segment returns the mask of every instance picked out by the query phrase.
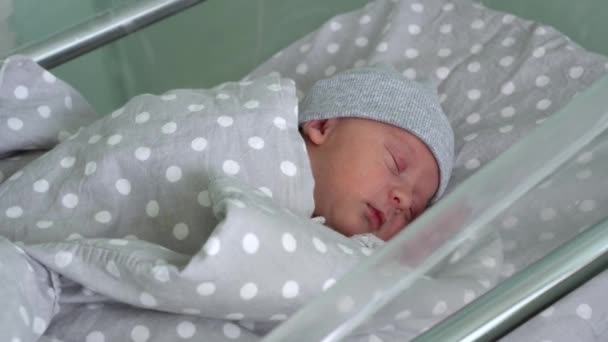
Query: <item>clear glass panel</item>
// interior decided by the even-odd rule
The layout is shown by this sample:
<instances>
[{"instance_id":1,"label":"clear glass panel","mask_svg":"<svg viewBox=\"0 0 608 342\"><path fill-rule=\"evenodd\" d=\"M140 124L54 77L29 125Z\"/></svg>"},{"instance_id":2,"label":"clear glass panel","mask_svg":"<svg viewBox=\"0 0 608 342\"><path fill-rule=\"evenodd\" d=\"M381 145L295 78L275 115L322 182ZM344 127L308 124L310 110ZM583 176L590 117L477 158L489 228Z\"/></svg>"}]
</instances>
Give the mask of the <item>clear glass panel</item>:
<instances>
[{"instance_id":1,"label":"clear glass panel","mask_svg":"<svg viewBox=\"0 0 608 342\"><path fill-rule=\"evenodd\" d=\"M546 255L586 228L608 218L608 200L604 194L608 181L604 176L608 170L608 99L604 96L608 91L608 78L604 78L590 90L578 96L562 111L549 119L538 129L466 181L393 240L372 258L348 274L326 293L303 309L267 337L265 341L336 341L352 333L359 337L369 335L368 331L382 332L383 327L392 338L411 339L518 271Z\"/></svg>"}]
</instances>

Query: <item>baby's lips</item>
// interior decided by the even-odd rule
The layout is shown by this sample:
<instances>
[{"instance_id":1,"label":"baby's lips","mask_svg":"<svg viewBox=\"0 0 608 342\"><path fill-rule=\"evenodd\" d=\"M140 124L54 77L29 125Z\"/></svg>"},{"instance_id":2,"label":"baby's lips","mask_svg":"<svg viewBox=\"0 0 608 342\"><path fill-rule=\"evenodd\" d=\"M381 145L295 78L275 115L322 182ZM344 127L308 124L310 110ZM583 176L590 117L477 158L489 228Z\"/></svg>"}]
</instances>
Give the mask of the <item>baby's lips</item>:
<instances>
[{"instance_id":1,"label":"baby's lips","mask_svg":"<svg viewBox=\"0 0 608 342\"><path fill-rule=\"evenodd\" d=\"M428 227L411 238L407 244L409 248L402 251L401 263L410 267L415 267L428 257L438 248L454 237L459 232L466 228L461 226L471 215L472 209L464 204L460 203L455 206L446 210L437 220L433 227Z\"/></svg>"}]
</instances>

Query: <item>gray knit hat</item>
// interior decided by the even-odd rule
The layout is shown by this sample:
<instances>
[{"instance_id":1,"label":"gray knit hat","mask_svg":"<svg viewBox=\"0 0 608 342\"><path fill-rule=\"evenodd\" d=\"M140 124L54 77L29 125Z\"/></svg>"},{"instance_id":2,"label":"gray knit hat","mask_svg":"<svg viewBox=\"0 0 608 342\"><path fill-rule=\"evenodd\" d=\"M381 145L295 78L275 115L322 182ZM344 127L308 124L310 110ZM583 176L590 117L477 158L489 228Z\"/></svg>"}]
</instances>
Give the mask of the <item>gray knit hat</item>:
<instances>
[{"instance_id":1,"label":"gray knit hat","mask_svg":"<svg viewBox=\"0 0 608 342\"><path fill-rule=\"evenodd\" d=\"M337 74L330 78L317 81L308 92L300 104L299 124L313 120L341 117L353 117L370 119L390 124L404 129L421 139L430 149L438 163L440 174L440 182L438 190L433 199L434 202L444 193L451 175L454 160L454 134L450 124L440 105L436 91L429 85L409 80L387 64L348 70Z\"/></svg>"}]
</instances>

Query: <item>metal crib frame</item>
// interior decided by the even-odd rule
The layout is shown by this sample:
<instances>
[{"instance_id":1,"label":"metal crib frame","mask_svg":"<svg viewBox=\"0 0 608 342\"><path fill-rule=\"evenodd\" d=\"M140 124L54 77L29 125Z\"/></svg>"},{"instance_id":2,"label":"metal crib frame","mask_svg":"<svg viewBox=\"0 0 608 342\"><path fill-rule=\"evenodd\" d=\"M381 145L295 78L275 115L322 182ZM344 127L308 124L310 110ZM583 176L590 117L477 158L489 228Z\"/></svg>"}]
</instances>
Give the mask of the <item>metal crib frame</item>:
<instances>
[{"instance_id":1,"label":"metal crib frame","mask_svg":"<svg viewBox=\"0 0 608 342\"><path fill-rule=\"evenodd\" d=\"M523 270L418 337L416 341L481 341L493 340L505 334L545 307L558 299L608 267L608 221L604 221L590 228L571 241L544 258ZM92 19L53 36L43 42L27 46L16 53L29 56L48 70L152 24L200 3L205 0L146 0L115 10L105 11Z\"/></svg>"}]
</instances>

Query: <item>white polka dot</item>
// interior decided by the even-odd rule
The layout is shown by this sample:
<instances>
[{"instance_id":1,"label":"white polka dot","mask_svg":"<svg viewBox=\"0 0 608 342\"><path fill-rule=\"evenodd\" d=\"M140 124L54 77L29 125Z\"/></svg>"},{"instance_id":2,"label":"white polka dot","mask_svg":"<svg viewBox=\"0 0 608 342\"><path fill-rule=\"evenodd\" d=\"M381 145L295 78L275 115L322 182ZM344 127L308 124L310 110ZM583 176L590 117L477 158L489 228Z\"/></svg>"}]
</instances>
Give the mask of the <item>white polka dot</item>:
<instances>
[{"instance_id":1,"label":"white polka dot","mask_svg":"<svg viewBox=\"0 0 608 342\"><path fill-rule=\"evenodd\" d=\"M132 330L130 335L133 342L147 342L150 336L150 332L148 327L141 325L136 325Z\"/></svg>"},{"instance_id":2,"label":"white polka dot","mask_svg":"<svg viewBox=\"0 0 608 342\"><path fill-rule=\"evenodd\" d=\"M73 106L73 102L72 97L68 95L69 96L65 96L64 100L64 104L66 108L71 110Z\"/></svg>"},{"instance_id":3,"label":"white polka dot","mask_svg":"<svg viewBox=\"0 0 608 342\"><path fill-rule=\"evenodd\" d=\"M88 162L85 166L85 170L84 172L86 176L92 175L92 174L96 172L97 166L98 165L94 162Z\"/></svg>"},{"instance_id":4,"label":"white polka dot","mask_svg":"<svg viewBox=\"0 0 608 342\"><path fill-rule=\"evenodd\" d=\"M161 132L164 134L174 134L177 129L177 124L174 122L168 122L161 127Z\"/></svg>"},{"instance_id":5,"label":"white polka dot","mask_svg":"<svg viewBox=\"0 0 608 342\"><path fill-rule=\"evenodd\" d=\"M111 113L111 118L116 118L123 114L124 110L124 107L120 108Z\"/></svg>"},{"instance_id":6,"label":"white polka dot","mask_svg":"<svg viewBox=\"0 0 608 342\"><path fill-rule=\"evenodd\" d=\"M64 251L60 251L54 255L54 264L60 268L68 267L67 266L72 262L73 258L73 254L70 252Z\"/></svg>"},{"instance_id":7,"label":"white polka dot","mask_svg":"<svg viewBox=\"0 0 608 342\"><path fill-rule=\"evenodd\" d=\"M126 196L130 194L131 190L131 184L129 180L125 179L120 179L115 182L115 187L119 193Z\"/></svg>"},{"instance_id":8,"label":"white polka dot","mask_svg":"<svg viewBox=\"0 0 608 342\"><path fill-rule=\"evenodd\" d=\"M241 328L238 326L232 323L225 323L223 326L223 335L229 339L236 339L240 337L241 333Z\"/></svg>"},{"instance_id":9,"label":"white polka dot","mask_svg":"<svg viewBox=\"0 0 608 342\"><path fill-rule=\"evenodd\" d=\"M23 174L23 170L22 172L21 170L16 172L8 178L9 181L13 181L19 179Z\"/></svg>"},{"instance_id":10,"label":"white polka dot","mask_svg":"<svg viewBox=\"0 0 608 342\"><path fill-rule=\"evenodd\" d=\"M505 24L509 24L514 22L516 16L509 14L503 16L502 21Z\"/></svg>"},{"instance_id":11,"label":"white polka dot","mask_svg":"<svg viewBox=\"0 0 608 342\"><path fill-rule=\"evenodd\" d=\"M386 52L388 49L388 43L386 42L380 42L376 47L376 51L381 52Z\"/></svg>"},{"instance_id":12,"label":"white polka dot","mask_svg":"<svg viewBox=\"0 0 608 342\"><path fill-rule=\"evenodd\" d=\"M593 312L591 306L585 303L578 305L576 309L576 314L581 318L586 320L590 320L592 318Z\"/></svg>"},{"instance_id":13,"label":"white polka dot","mask_svg":"<svg viewBox=\"0 0 608 342\"><path fill-rule=\"evenodd\" d=\"M304 43L306 44L301 45L299 49L299 50L301 53L305 53L309 51L311 47L311 44L309 43Z\"/></svg>"},{"instance_id":14,"label":"white polka dot","mask_svg":"<svg viewBox=\"0 0 608 342\"><path fill-rule=\"evenodd\" d=\"M240 290L240 297L244 300L250 300L256 296L258 291L256 284L252 283L246 283Z\"/></svg>"},{"instance_id":15,"label":"white polka dot","mask_svg":"<svg viewBox=\"0 0 608 342\"><path fill-rule=\"evenodd\" d=\"M468 135L464 137L463 136L463 141L464 139L467 143L468 142L472 141L478 137L478 134L477 133L473 133Z\"/></svg>"},{"instance_id":16,"label":"white polka dot","mask_svg":"<svg viewBox=\"0 0 608 342\"><path fill-rule=\"evenodd\" d=\"M537 102L536 108L539 110L544 110L548 109L551 105L551 101L548 99L543 99Z\"/></svg>"},{"instance_id":17,"label":"white polka dot","mask_svg":"<svg viewBox=\"0 0 608 342\"><path fill-rule=\"evenodd\" d=\"M478 62L470 62L467 67L468 71L474 73L479 71L481 67L480 63Z\"/></svg>"},{"instance_id":18,"label":"white polka dot","mask_svg":"<svg viewBox=\"0 0 608 342\"><path fill-rule=\"evenodd\" d=\"M469 115L468 115L466 119L467 123L472 124L474 124L480 121L480 115L477 113L473 113Z\"/></svg>"},{"instance_id":19,"label":"white polka dot","mask_svg":"<svg viewBox=\"0 0 608 342\"><path fill-rule=\"evenodd\" d=\"M576 174L576 178L582 180L590 178L592 176L592 172L590 169L586 169L581 171Z\"/></svg>"},{"instance_id":20,"label":"white polka dot","mask_svg":"<svg viewBox=\"0 0 608 342\"><path fill-rule=\"evenodd\" d=\"M408 32L412 35L417 35L421 33L421 29L420 26L414 24L410 24L409 26L408 24Z\"/></svg>"},{"instance_id":21,"label":"white polka dot","mask_svg":"<svg viewBox=\"0 0 608 342\"><path fill-rule=\"evenodd\" d=\"M436 75L440 80L446 79L450 72L450 69L446 67L439 67L436 71Z\"/></svg>"},{"instance_id":22,"label":"white polka dot","mask_svg":"<svg viewBox=\"0 0 608 342\"><path fill-rule=\"evenodd\" d=\"M172 183L178 182L182 177L182 171L180 167L176 166L169 166L166 171L165 176L168 181Z\"/></svg>"},{"instance_id":23,"label":"white polka dot","mask_svg":"<svg viewBox=\"0 0 608 342\"><path fill-rule=\"evenodd\" d=\"M450 24L444 24L440 26L440 32L443 34L448 34L452 32L452 25Z\"/></svg>"},{"instance_id":24,"label":"white polka dot","mask_svg":"<svg viewBox=\"0 0 608 342\"><path fill-rule=\"evenodd\" d=\"M360 59L356 61L355 62L353 66L356 68L362 67L366 65L366 60L362 59Z\"/></svg>"},{"instance_id":25,"label":"white polka dot","mask_svg":"<svg viewBox=\"0 0 608 342\"><path fill-rule=\"evenodd\" d=\"M177 223L173 228L173 234L176 239L180 240L184 240L189 234L189 227L184 223Z\"/></svg>"},{"instance_id":26,"label":"white polka dot","mask_svg":"<svg viewBox=\"0 0 608 342\"><path fill-rule=\"evenodd\" d=\"M327 252L327 248L324 242L318 238L317 237L313 237L313 244L314 246L318 251L322 253L326 253Z\"/></svg>"},{"instance_id":27,"label":"white polka dot","mask_svg":"<svg viewBox=\"0 0 608 342\"><path fill-rule=\"evenodd\" d=\"M221 100L225 100L230 99L230 95L229 95L225 93L218 93L220 94L216 95L216 98Z\"/></svg>"},{"instance_id":28,"label":"white polka dot","mask_svg":"<svg viewBox=\"0 0 608 342\"><path fill-rule=\"evenodd\" d=\"M110 212L106 211L101 211L97 213L96 213L94 217L95 220L100 223L104 223L105 224L110 222L112 218Z\"/></svg>"},{"instance_id":29,"label":"white polka dot","mask_svg":"<svg viewBox=\"0 0 608 342\"><path fill-rule=\"evenodd\" d=\"M177 97L177 95L175 94L165 94L160 97L160 98L165 101L171 101L176 99Z\"/></svg>"},{"instance_id":30,"label":"white polka dot","mask_svg":"<svg viewBox=\"0 0 608 342\"><path fill-rule=\"evenodd\" d=\"M325 69L324 74L327 77L332 76L336 71L337 70L335 66L331 65ZM296 109L296 116L297 114L297 107Z\"/></svg>"},{"instance_id":31,"label":"white polka dot","mask_svg":"<svg viewBox=\"0 0 608 342\"><path fill-rule=\"evenodd\" d=\"M154 200L147 202L145 210L147 215L148 216L153 218L158 216L160 208L159 207L159 203L156 201Z\"/></svg>"},{"instance_id":32,"label":"white polka dot","mask_svg":"<svg viewBox=\"0 0 608 342\"><path fill-rule=\"evenodd\" d=\"M49 182L44 179L40 179L33 184L33 188L35 192L42 193L44 193L48 191L49 189Z\"/></svg>"},{"instance_id":33,"label":"white polka dot","mask_svg":"<svg viewBox=\"0 0 608 342\"><path fill-rule=\"evenodd\" d=\"M569 76L574 79L578 79L579 78L583 75L584 71L584 68L581 66L576 66L569 69Z\"/></svg>"},{"instance_id":34,"label":"white polka dot","mask_svg":"<svg viewBox=\"0 0 608 342\"><path fill-rule=\"evenodd\" d=\"M289 161L282 161L280 165L280 166L282 173L290 177L291 177L295 176L297 172L297 168L295 164Z\"/></svg>"},{"instance_id":35,"label":"white polka dot","mask_svg":"<svg viewBox=\"0 0 608 342\"><path fill-rule=\"evenodd\" d=\"M291 253L295 251L297 247L297 243L293 235L289 233L284 233L282 236L282 243L283 247L286 251Z\"/></svg>"},{"instance_id":36,"label":"white polka dot","mask_svg":"<svg viewBox=\"0 0 608 342\"><path fill-rule=\"evenodd\" d=\"M481 93L480 90L476 89L472 89L467 92L467 97L471 100L477 100L481 97Z\"/></svg>"},{"instance_id":37,"label":"white polka dot","mask_svg":"<svg viewBox=\"0 0 608 342\"><path fill-rule=\"evenodd\" d=\"M330 29L335 32L341 29L342 27L342 26L339 22L333 21L331 22L330 23Z\"/></svg>"},{"instance_id":38,"label":"white polka dot","mask_svg":"<svg viewBox=\"0 0 608 342\"><path fill-rule=\"evenodd\" d=\"M365 25L363 24L367 24L371 21L371 17L369 15L365 15L363 16L359 19L359 23Z\"/></svg>"},{"instance_id":39,"label":"white polka dot","mask_svg":"<svg viewBox=\"0 0 608 342\"><path fill-rule=\"evenodd\" d=\"M416 70L412 68L406 68L408 69L404 70L403 75L407 78L411 80L415 80L417 75Z\"/></svg>"},{"instance_id":40,"label":"white polka dot","mask_svg":"<svg viewBox=\"0 0 608 342\"><path fill-rule=\"evenodd\" d=\"M261 138L257 136L255 136L248 139L248 143L250 147L255 149L258 150L264 148L264 140Z\"/></svg>"},{"instance_id":41,"label":"white polka dot","mask_svg":"<svg viewBox=\"0 0 608 342\"><path fill-rule=\"evenodd\" d=\"M596 202L593 200L583 200L579 205L579 210L583 212L589 212L595 209L596 207Z\"/></svg>"},{"instance_id":42,"label":"white polka dot","mask_svg":"<svg viewBox=\"0 0 608 342\"><path fill-rule=\"evenodd\" d=\"M349 296L342 296L339 300L337 304L337 308L338 312L343 313L347 313L351 311L352 311L355 306L355 302L353 298Z\"/></svg>"},{"instance_id":43,"label":"white polka dot","mask_svg":"<svg viewBox=\"0 0 608 342\"><path fill-rule=\"evenodd\" d=\"M547 31L544 27L540 26L541 27L537 27L534 31L534 34L537 35L544 35L548 32Z\"/></svg>"},{"instance_id":44,"label":"white polka dot","mask_svg":"<svg viewBox=\"0 0 608 342\"><path fill-rule=\"evenodd\" d=\"M139 300L143 306L150 307L155 307L157 304L157 302L155 298L150 294L146 292L142 292L139 297Z\"/></svg>"},{"instance_id":45,"label":"white polka dot","mask_svg":"<svg viewBox=\"0 0 608 342\"><path fill-rule=\"evenodd\" d=\"M184 339L188 339L193 337L196 332L196 327L192 322L186 321L181 321L177 326L176 330L179 337Z\"/></svg>"},{"instance_id":46,"label":"white polka dot","mask_svg":"<svg viewBox=\"0 0 608 342\"><path fill-rule=\"evenodd\" d=\"M543 221L547 221L552 220L555 218L557 213L556 213L555 209L551 208L545 208L541 210L540 216Z\"/></svg>"},{"instance_id":47,"label":"white polka dot","mask_svg":"<svg viewBox=\"0 0 608 342\"><path fill-rule=\"evenodd\" d=\"M122 138L122 136L120 135L111 135L107 140L107 144L110 145L115 145L121 142Z\"/></svg>"},{"instance_id":48,"label":"white polka dot","mask_svg":"<svg viewBox=\"0 0 608 342\"><path fill-rule=\"evenodd\" d=\"M545 47L541 47L543 46L536 48L533 52L533 56L536 58L540 58L544 56L546 54L546 50Z\"/></svg>"},{"instance_id":49,"label":"white polka dot","mask_svg":"<svg viewBox=\"0 0 608 342\"><path fill-rule=\"evenodd\" d=\"M327 47L326 49L329 54L334 54L338 52L340 48L340 45L335 43L330 43Z\"/></svg>"},{"instance_id":50,"label":"white polka dot","mask_svg":"<svg viewBox=\"0 0 608 342\"><path fill-rule=\"evenodd\" d=\"M355 40L355 44L360 47L364 47L368 45L368 39L365 37L359 37Z\"/></svg>"},{"instance_id":51,"label":"white polka dot","mask_svg":"<svg viewBox=\"0 0 608 342\"><path fill-rule=\"evenodd\" d=\"M54 83L56 81L56 77L52 74L49 72L45 70L43 73L43 78L45 82L50 83Z\"/></svg>"},{"instance_id":52,"label":"white polka dot","mask_svg":"<svg viewBox=\"0 0 608 342\"><path fill-rule=\"evenodd\" d=\"M125 246L129 243L128 242L127 240L124 240L130 236L126 236L125 239L110 239L108 242L109 244L119 246Z\"/></svg>"},{"instance_id":53,"label":"white polka dot","mask_svg":"<svg viewBox=\"0 0 608 342\"><path fill-rule=\"evenodd\" d=\"M419 53L420 52L416 49L412 48L407 48L405 52L405 56L410 59L414 59L414 58L418 57Z\"/></svg>"},{"instance_id":54,"label":"white polka dot","mask_svg":"<svg viewBox=\"0 0 608 342\"><path fill-rule=\"evenodd\" d=\"M200 284L199 284L196 289L197 293L202 296L209 296L215 293L216 289L216 287L214 283L210 282L205 282Z\"/></svg>"},{"instance_id":55,"label":"white polka dot","mask_svg":"<svg viewBox=\"0 0 608 342\"><path fill-rule=\"evenodd\" d=\"M211 202L209 196L209 192L206 190L199 192L198 197L197 195L197 200L200 205L204 207L209 207L211 206Z\"/></svg>"},{"instance_id":56,"label":"white polka dot","mask_svg":"<svg viewBox=\"0 0 608 342\"><path fill-rule=\"evenodd\" d=\"M332 278L330 278L325 281L322 287L323 291L325 291L333 286L336 282L336 280Z\"/></svg>"},{"instance_id":57,"label":"white polka dot","mask_svg":"<svg viewBox=\"0 0 608 342\"><path fill-rule=\"evenodd\" d=\"M29 95L29 89L21 84L14 89L14 95L17 99L22 100L27 99Z\"/></svg>"},{"instance_id":58,"label":"white polka dot","mask_svg":"<svg viewBox=\"0 0 608 342\"><path fill-rule=\"evenodd\" d=\"M90 332L86 337L86 342L105 342L105 336L102 332L98 331L92 331L94 332Z\"/></svg>"},{"instance_id":59,"label":"white polka dot","mask_svg":"<svg viewBox=\"0 0 608 342\"><path fill-rule=\"evenodd\" d=\"M500 65L504 67L508 67L509 66L513 63L514 59L512 56L506 56L502 58L501 58L499 62Z\"/></svg>"},{"instance_id":60,"label":"white polka dot","mask_svg":"<svg viewBox=\"0 0 608 342\"><path fill-rule=\"evenodd\" d=\"M47 229L53 226L53 222L52 221L42 220L43 221L38 221L36 224L37 227L41 229Z\"/></svg>"},{"instance_id":61,"label":"white polka dot","mask_svg":"<svg viewBox=\"0 0 608 342\"><path fill-rule=\"evenodd\" d=\"M33 324L33 332L39 335L42 335L46 329L47 328L47 324L46 321L39 317L34 317Z\"/></svg>"},{"instance_id":62,"label":"white polka dot","mask_svg":"<svg viewBox=\"0 0 608 342\"><path fill-rule=\"evenodd\" d=\"M106 265L106 271L116 278L120 278L120 273L116 264L114 261L110 260Z\"/></svg>"},{"instance_id":63,"label":"white polka dot","mask_svg":"<svg viewBox=\"0 0 608 342\"><path fill-rule=\"evenodd\" d=\"M89 144L94 144L98 142L102 137L99 135L94 135L90 137L88 141Z\"/></svg>"},{"instance_id":64,"label":"white polka dot","mask_svg":"<svg viewBox=\"0 0 608 342\"><path fill-rule=\"evenodd\" d=\"M499 128L499 132L505 134L503 133L507 133L511 131L512 131L512 130L514 126L512 125L507 125L503 126Z\"/></svg>"},{"instance_id":65,"label":"white polka dot","mask_svg":"<svg viewBox=\"0 0 608 342\"><path fill-rule=\"evenodd\" d=\"M424 8L423 4L419 3L413 3L411 6L412 11L419 13L423 12Z\"/></svg>"},{"instance_id":66,"label":"white polka dot","mask_svg":"<svg viewBox=\"0 0 608 342\"><path fill-rule=\"evenodd\" d=\"M247 233L244 237L242 241L242 246L245 251L249 254L254 254L258 251L259 247L259 240L257 236L251 233Z\"/></svg>"},{"instance_id":67,"label":"white polka dot","mask_svg":"<svg viewBox=\"0 0 608 342\"><path fill-rule=\"evenodd\" d=\"M220 126L225 127L230 127L234 122L233 118L229 116L220 116L219 118L218 116L217 122Z\"/></svg>"},{"instance_id":68,"label":"white polka dot","mask_svg":"<svg viewBox=\"0 0 608 342\"><path fill-rule=\"evenodd\" d=\"M151 155L151 149L147 147L139 147L135 150L134 154L137 160L144 161L148 160Z\"/></svg>"},{"instance_id":69,"label":"white polka dot","mask_svg":"<svg viewBox=\"0 0 608 342\"><path fill-rule=\"evenodd\" d=\"M253 109L258 108L260 104L259 101L255 100L250 100L244 104L244 107L248 109Z\"/></svg>"},{"instance_id":70,"label":"white polka dot","mask_svg":"<svg viewBox=\"0 0 608 342\"><path fill-rule=\"evenodd\" d=\"M218 254L221 248L221 244L219 239L216 237L210 237L205 244L203 248L204 248L205 253L210 256Z\"/></svg>"},{"instance_id":71,"label":"white polka dot","mask_svg":"<svg viewBox=\"0 0 608 342\"><path fill-rule=\"evenodd\" d=\"M287 299L289 299L297 297L299 292L299 286L297 282L293 281L288 281L283 285L282 290L282 296Z\"/></svg>"},{"instance_id":72,"label":"white polka dot","mask_svg":"<svg viewBox=\"0 0 608 342\"><path fill-rule=\"evenodd\" d=\"M473 54L479 54L483 49L483 45L478 43L479 44L475 44L471 47L470 52Z\"/></svg>"},{"instance_id":73,"label":"white polka dot","mask_svg":"<svg viewBox=\"0 0 608 342\"><path fill-rule=\"evenodd\" d=\"M205 105L201 104L191 104L186 108L191 112L195 112L200 111L204 109L205 109Z\"/></svg>"},{"instance_id":74,"label":"white polka dot","mask_svg":"<svg viewBox=\"0 0 608 342\"><path fill-rule=\"evenodd\" d=\"M236 161L231 160L227 160L223 162L222 168L224 172L225 173L229 175L234 175L238 174L240 170L240 166L239 165Z\"/></svg>"},{"instance_id":75,"label":"white polka dot","mask_svg":"<svg viewBox=\"0 0 608 342\"><path fill-rule=\"evenodd\" d=\"M478 30L483 28L484 26L485 28L485 23L484 21L480 19L475 19L471 24L471 28L474 29Z\"/></svg>"},{"instance_id":76,"label":"white polka dot","mask_svg":"<svg viewBox=\"0 0 608 342\"><path fill-rule=\"evenodd\" d=\"M9 118L7 121L8 128L15 131L21 130L23 128L24 124L22 120L17 118Z\"/></svg>"},{"instance_id":77,"label":"white polka dot","mask_svg":"<svg viewBox=\"0 0 608 342\"><path fill-rule=\"evenodd\" d=\"M552 316L555 310L556 309L552 306L549 307L541 312L540 315L541 316L547 318Z\"/></svg>"},{"instance_id":78,"label":"white polka dot","mask_svg":"<svg viewBox=\"0 0 608 342\"><path fill-rule=\"evenodd\" d=\"M515 86L513 82L506 82L501 88L501 93L505 95L509 95L513 94L514 90L515 90Z\"/></svg>"},{"instance_id":79,"label":"white polka dot","mask_svg":"<svg viewBox=\"0 0 608 342\"><path fill-rule=\"evenodd\" d=\"M447 303L444 301L438 301L434 306L432 310L432 314L436 316L442 315L446 313L447 311Z\"/></svg>"},{"instance_id":80,"label":"white polka dot","mask_svg":"<svg viewBox=\"0 0 608 342\"><path fill-rule=\"evenodd\" d=\"M287 127L287 123L285 119L281 117L275 117L273 120L273 122L274 126L282 130L285 130Z\"/></svg>"},{"instance_id":81,"label":"white polka dot","mask_svg":"<svg viewBox=\"0 0 608 342\"><path fill-rule=\"evenodd\" d=\"M72 193L68 193L62 197L62 205L67 208L71 209L75 208L78 204L79 201L78 196Z\"/></svg>"},{"instance_id":82,"label":"white polka dot","mask_svg":"<svg viewBox=\"0 0 608 342\"><path fill-rule=\"evenodd\" d=\"M488 256L485 256L481 258L481 262L484 267L491 268L495 268L497 265L497 263L496 259Z\"/></svg>"},{"instance_id":83,"label":"white polka dot","mask_svg":"<svg viewBox=\"0 0 608 342\"><path fill-rule=\"evenodd\" d=\"M469 160L465 163L465 168L469 170L477 169L481 164L479 160L474 158Z\"/></svg>"},{"instance_id":84,"label":"white polka dot","mask_svg":"<svg viewBox=\"0 0 608 342\"><path fill-rule=\"evenodd\" d=\"M350 248L342 244L338 243L338 246L345 254L352 255L354 254L354 251Z\"/></svg>"},{"instance_id":85,"label":"white polka dot","mask_svg":"<svg viewBox=\"0 0 608 342\"><path fill-rule=\"evenodd\" d=\"M515 39L512 37L506 37L501 43L504 47L508 47L512 46L515 42Z\"/></svg>"},{"instance_id":86,"label":"white polka dot","mask_svg":"<svg viewBox=\"0 0 608 342\"><path fill-rule=\"evenodd\" d=\"M141 124L147 122L150 118L150 113L148 112L143 112L135 116L135 121L137 124Z\"/></svg>"},{"instance_id":87,"label":"white polka dot","mask_svg":"<svg viewBox=\"0 0 608 342\"><path fill-rule=\"evenodd\" d=\"M593 152L589 151L581 154L577 157L577 163L581 164L585 164L588 163L593 160Z\"/></svg>"},{"instance_id":88,"label":"white polka dot","mask_svg":"<svg viewBox=\"0 0 608 342\"><path fill-rule=\"evenodd\" d=\"M296 73L299 74L306 74L308 72L308 68L307 64L303 63L301 63L296 66Z\"/></svg>"},{"instance_id":89,"label":"white polka dot","mask_svg":"<svg viewBox=\"0 0 608 342\"><path fill-rule=\"evenodd\" d=\"M49 118L51 114L51 109L49 106L43 105L44 106L39 106L37 109L39 115L43 118Z\"/></svg>"},{"instance_id":90,"label":"white polka dot","mask_svg":"<svg viewBox=\"0 0 608 342\"><path fill-rule=\"evenodd\" d=\"M513 107L509 106L510 107L506 107L501 110L501 116L505 118L507 118L511 117L515 115L515 110Z\"/></svg>"},{"instance_id":91,"label":"white polka dot","mask_svg":"<svg viewBox=\"0 0 608 342\"><path fill-rule=\"evenodd\" d=\"M442 8L443 11L452 11L454 8L454 4L452 3L447 3L443 5Z\"/></svg>"},{"instance_id":92,"label":"white polka dot","mask_svg":"<svg viewBox=\"0 0 608 342\"><path fill-rule=\"evenodd\" d=\"M547 86L550 82L550 78L548 76L544 75L541 75L536 78L535 83L537 87L543 87Z\"/></svg>"},{"instance_id":93,"label":"white polka dot","mask_svg":"<svg viewBox=\"0 0 608 342\"><path fill-rule=\"evenodd\" d=\"M70 168L74 166L76 160L75 157L74 157L71 156L63 158L60 162L60 164L62 168Z\"/></svg>"},{"instance_id":94,"label":"white polka dot","mask_svg":"<svg viewBox=\"0 0 608 342\"><path fill-rule=\"evenodd\" d=\"M440 50L439 48L438 55L440 57L446 57L450 56L452 52L451 49L447 48L441 48Z\"/></svg>"},{"instance_id":95,"label":"white polka dot","mask_svg":"<svg viewBox=\"0 0 608 342\"><path fill-rule=\"evenodd\" d=\"M159 281L160 282L168 282L170 279L170 273L169 268L165 265L158 265L152 268L152 273L155 279Z\"/></svg>"}]
</instances>

